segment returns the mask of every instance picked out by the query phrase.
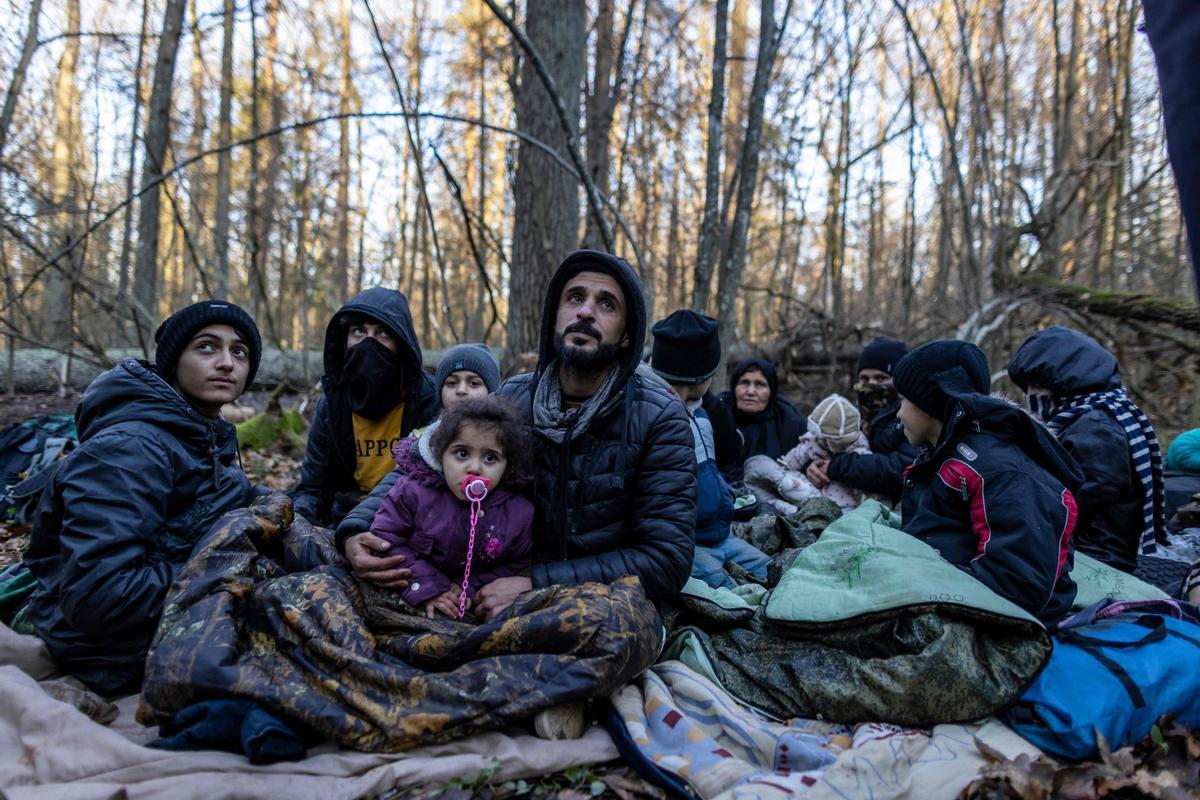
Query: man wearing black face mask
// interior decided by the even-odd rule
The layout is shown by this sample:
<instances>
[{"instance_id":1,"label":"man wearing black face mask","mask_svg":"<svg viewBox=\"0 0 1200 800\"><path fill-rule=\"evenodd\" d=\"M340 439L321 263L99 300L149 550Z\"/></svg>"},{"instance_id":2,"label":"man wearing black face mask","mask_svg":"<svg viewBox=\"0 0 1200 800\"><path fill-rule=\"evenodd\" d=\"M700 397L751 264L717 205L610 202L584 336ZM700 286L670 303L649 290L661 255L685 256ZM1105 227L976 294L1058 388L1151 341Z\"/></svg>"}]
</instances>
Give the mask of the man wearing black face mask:
<instances>
[{"instance_id":1,"label":"man wearing black face mask","mask_svg":"<svg viewBox=\"0 0 1200 800\"><path fill-rule=\"evenodd\" d=\"M915 461L921 451L908 442L896 415L901 403L892 384L891 374L895 365L908 352L904 342L878 336L860 354L858 365L858 381L854 387L862 419L867 422L865 430L872 450L871 454L839 453L826 461L817 461L810 464L806 474L810 481L819 488L832 481L844 484L858 490L888 497L895 503L901 496L904 469Z\"/></svg>"},{"instance_id":2,"label":"man wearing black face mask","mask_svg":"<svg viewBox=\"0 0 1200 800\"><path fill-rule=\"evenodd\" d=\"M357 295L339 309L327 326L324 352L325 374L322 378L324 394L317 407L304 458L299 485L293 494L296 512L315 524L335 525L393 468L392 446L409 432L432 421L437 416L438 394L432 378L423 370L421 354L405 295L395 290L376 286Z\"/></svg>"}]
</instances>

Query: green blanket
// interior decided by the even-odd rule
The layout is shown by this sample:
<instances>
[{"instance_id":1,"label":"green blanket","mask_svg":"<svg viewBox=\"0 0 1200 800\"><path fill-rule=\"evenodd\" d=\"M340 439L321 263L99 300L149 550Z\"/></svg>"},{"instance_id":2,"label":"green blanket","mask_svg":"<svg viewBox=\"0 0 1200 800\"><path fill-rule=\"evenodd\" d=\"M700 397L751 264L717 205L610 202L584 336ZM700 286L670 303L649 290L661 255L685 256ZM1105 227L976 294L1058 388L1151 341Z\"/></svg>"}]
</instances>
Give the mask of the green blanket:
<instances>
[{"instance_id":1,"label":"green blanket","mask_svg":"<svg viewBox=\"0 0 1200 800\"><path fill-rule=\"evenodd\" d=\"M911 727L974 720L997 712L1021 693L1041 668L1051 652L1051 640L1040 622L942 559L932 548L899 530L891 513L879 503L869 502L830 525L815 544L806 547L747 625L711 633L692 626L675 631L663 658L677 658L716 681L747 704L775 718L807 717L839 722L884 721Z\"/></svg>"}]
</instances>

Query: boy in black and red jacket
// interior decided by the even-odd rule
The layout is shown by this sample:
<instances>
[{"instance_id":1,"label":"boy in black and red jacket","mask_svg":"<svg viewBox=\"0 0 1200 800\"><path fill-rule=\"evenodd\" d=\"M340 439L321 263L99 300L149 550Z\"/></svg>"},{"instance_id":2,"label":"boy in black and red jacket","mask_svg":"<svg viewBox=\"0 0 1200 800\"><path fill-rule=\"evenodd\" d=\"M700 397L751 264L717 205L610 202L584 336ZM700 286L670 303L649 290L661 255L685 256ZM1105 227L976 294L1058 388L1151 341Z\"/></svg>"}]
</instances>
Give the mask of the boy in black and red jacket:
<instances>
[{"instance_id":1,"label":"boy in black and red jacket","mask_svg":"<svg viewBox=\"0 0 1200 800\"><path fill-rule=\"evenodd\" d=\"M912 351L899 362L892 376L902 403L898 414L910 443L926 449L905 474L901 504L903 529L936 549L946 559L1048 625L1060 620L1070 609L1077 590L1069 575L1073 560L1072 535L1078 515L1074 494L1083 481L1082 471L1067 451L1024 411L990 395L990 370L985 355L973 344L955 340L931 342Z\"/></svg>"}]
</instances>

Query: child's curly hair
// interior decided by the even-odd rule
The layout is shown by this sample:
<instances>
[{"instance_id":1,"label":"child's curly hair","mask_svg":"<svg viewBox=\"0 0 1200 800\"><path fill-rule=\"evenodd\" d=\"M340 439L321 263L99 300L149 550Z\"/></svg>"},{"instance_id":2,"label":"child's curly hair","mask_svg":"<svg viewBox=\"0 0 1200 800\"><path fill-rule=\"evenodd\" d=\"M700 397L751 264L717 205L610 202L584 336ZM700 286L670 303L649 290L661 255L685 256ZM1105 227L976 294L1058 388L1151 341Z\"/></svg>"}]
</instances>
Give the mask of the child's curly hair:
<instances>
[{"instance_id":1,"label":"child's curly hair","mask_svg":"<svg viewBox=\"0 0 1200 800\"><path fill-rule=\"evenodd\" d=\"M509 485L527 485L532 481L533 473L532 444L528 428L517 411L506 399L491 395L486 397L463 400L445 411L442 415L430 441L431 448L439 459L461 431L462 427L469 424L484 430L491 430L497 432L506 463L503 481Z\"/></svg>"}]
</instances>

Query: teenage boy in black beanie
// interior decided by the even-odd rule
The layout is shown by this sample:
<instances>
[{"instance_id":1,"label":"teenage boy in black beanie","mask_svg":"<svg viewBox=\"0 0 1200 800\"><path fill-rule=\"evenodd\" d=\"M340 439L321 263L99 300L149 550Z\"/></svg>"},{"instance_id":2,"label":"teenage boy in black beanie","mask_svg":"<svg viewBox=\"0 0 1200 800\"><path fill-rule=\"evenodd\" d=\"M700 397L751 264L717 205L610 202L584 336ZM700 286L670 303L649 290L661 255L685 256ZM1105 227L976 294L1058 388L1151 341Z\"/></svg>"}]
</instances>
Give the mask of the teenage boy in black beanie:
<instances>
[{"instance_id":1,"label":"teenage boy in black beanie","mask_svg":"<svg viewBox=\"0 0 1200 800\"><path fill-rule=\"evenodd\" d=\"M858 381L854 386L871 451L867 453L844 452L835 454L828 460L812 462L805 474L818 489L831 482L840 483L863 492L887 497L892 503L898 502L902 488L903 471L919 456L919 449L909 443L896 416L901 406L893 384L892 374L896 366L908 352L905 342L878 336L862 350L858 363Z\"/></svg>"},{"instance_id":2,"label":"teenage boy in black beanie","mask_svg":"<svg viewBox=\"0 0 1200 800\"><path fill-rule=\"evenodd\" d=\"M45 642L59 667L103 695L129 694L141 685L145 659L169 589L195 544L222 514L249 504L255 491L241 468L235 427L219 417L222 404L236 399L254 378L261 354L260 334L252 318L238 306L220 301L202 301L173 314L157 329L155 365L130 358L97 377L86 389L75 412L81 446L41 474L47 481L33 519L31 539L24 559L37 581L27 608L27 618L37 636Z\"/></svg>"},{"instance_id":3,"label":"teenage boy in black beanie","mask_svg":"<svg viewBox=\"0 0 1200 800\"><path fill-rule=\"evenodd\" d=\"M960 340L929 342L902 358L892 375L901 403L899 417L909 442L925 450L905 474L901 508L903 529L936 549L946 559L1048 625L1059 621L1070 609L1077 590L1069 575L1073 560L1072 536L1078 515L1074 494L1083 481L1082 470L1055 439L1022 410L989 395L990 371L985 355L974 345Z\"/></svg>"}]
</instances>

